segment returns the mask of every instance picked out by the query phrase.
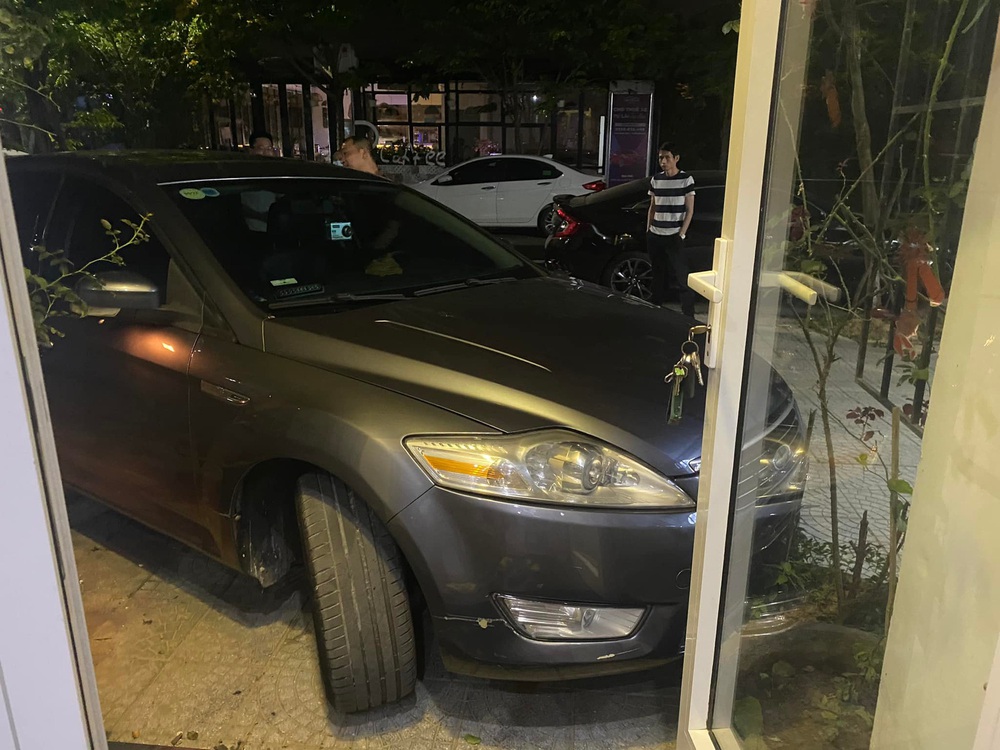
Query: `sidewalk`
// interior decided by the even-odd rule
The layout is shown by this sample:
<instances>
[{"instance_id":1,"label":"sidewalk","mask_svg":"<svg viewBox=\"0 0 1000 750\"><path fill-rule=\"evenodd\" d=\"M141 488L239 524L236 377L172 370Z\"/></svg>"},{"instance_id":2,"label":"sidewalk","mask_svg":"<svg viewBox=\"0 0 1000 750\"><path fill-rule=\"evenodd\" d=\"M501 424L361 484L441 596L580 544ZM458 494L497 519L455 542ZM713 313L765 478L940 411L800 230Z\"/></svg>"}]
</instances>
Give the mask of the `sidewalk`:
<instances>
[{"instance_id":1,"label":"sidewalk","mask_svg":"<svg viewBox=\"0 0 1000 750\"><path fill-rule=\"evenodd\" d=\"M426 645L426 672L414 695L395 706L360 715L337 715L327 702L322 687L311 614L299 589L294 584L262 592L258 584L89 500L70 496L67 501L105 727L110 742L170 746L177 733L184 735L175 747L225 750L295 750L401 748L409 750L447 750L451 748L597 750L674 747L680 690L680 662L657 671L606 679L544 684L495 682L454 676L445 672L433 644Z\"/></svg>"},{"instance_id":2,"label":"sidewalk","mask_svg":"<svg viewBox=\"0 0 1000 750\"><path fill-rule=\"evenodd\" d=\"M881 465L873 458L868 470L856 459L868 449L844 427L858 430L844 415L857 406L874 406L885 412L885 417L868 427L876 432L880 452L886 465L890 464L891 413L855 381L855 367L857 360L857 343L842 337L837 346L838 361L833 364L827 386L831 415L831 428L836 459L840 536L841 544L857 539L862 514L867 510L869 524L868 541L887 547L889 518L889 498ZM802 529L820 541L830 541L832 533L828 462L816 388L817 374L812 354L799 325L794 319L782 319L777 325L776 352L772 360L774 366L790 385L797 400L804 420L808 420L810 410L816 409L816 419L810 446L810 464L802 515ZM921 450L921 439L903 424L900 429L900 476L913 485ZM889 398L902 405L912 394L912 388L894 386ZM870 349L869 356L878 357L877 353Z\"/></svg>"}]
</instances>

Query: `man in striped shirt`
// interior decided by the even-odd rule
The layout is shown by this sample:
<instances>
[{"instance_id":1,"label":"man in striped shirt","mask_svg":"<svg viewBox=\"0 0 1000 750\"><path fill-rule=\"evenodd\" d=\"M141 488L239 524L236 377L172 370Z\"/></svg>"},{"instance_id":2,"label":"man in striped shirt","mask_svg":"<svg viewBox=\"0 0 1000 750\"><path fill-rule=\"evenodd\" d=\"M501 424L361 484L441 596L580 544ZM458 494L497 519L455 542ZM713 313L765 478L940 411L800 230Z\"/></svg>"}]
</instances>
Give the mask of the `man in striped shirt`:
<instances>
[{"instance_id":1,"label":"man in striped shirt","mask_svg":"<svg viewBox=\"0 0 1000 750\"><path fill-rule=\"evenodd\" d=\"M680 288L680 301L683 314L693 317L695 294L687 286L688 266L683 243L693 216L695 192L693 178L688 174L679 170L677 166L680 156L673 144L667 142L660 145L658 152L658 161L662 171L651 177L649 194L651 199L647 219L647 249L652 265L652 303L661 305L666 299L670 283Z\"/></svg>"}]
</instances>

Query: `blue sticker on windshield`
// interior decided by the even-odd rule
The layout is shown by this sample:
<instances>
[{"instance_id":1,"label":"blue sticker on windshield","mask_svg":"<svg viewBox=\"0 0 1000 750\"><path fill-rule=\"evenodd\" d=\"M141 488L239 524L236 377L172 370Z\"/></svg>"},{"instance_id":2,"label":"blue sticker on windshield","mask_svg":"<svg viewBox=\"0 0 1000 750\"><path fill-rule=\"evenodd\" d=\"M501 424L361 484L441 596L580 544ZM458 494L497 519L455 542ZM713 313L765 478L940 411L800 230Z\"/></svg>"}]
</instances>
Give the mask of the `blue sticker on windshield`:
<instances>
[{"instance_id":1,"label":"blue sticker on windshield","mask_svg":"<svg viewBox=\"0 0 1000 750\"><path fill-rule=\"evenodd\" d=\"M217 189L210 187L202 187L201 192L207 197L217 197L221 194Z\"/></svg>"}]
</instances>

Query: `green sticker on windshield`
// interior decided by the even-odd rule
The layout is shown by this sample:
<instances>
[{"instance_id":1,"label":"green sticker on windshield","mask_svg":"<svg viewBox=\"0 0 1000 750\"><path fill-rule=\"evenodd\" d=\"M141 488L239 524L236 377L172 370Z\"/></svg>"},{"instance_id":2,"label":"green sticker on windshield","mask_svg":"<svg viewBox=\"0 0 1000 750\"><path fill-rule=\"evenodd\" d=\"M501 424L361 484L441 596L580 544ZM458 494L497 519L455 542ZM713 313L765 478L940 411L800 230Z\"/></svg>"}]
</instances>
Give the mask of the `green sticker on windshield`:
<instances>
[{"instance_id":1,"label":"green sticker on windshield","mask_svg":"<svg viewBox=\"0 0 1000 750\"><path fill-rule=\"evenodd\" d=\"M206 197L205 193L199 188L184 188L179 191L180 195L190 200L200 200Z\"/></svg>"}]
</instances>

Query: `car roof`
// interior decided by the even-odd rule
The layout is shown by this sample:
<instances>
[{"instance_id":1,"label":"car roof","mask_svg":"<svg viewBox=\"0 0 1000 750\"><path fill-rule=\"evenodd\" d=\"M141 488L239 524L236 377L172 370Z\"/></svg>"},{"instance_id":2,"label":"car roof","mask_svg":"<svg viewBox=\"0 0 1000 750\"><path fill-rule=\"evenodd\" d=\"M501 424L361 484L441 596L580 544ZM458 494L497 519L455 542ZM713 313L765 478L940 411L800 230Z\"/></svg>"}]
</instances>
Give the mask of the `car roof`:
<instances>
[{"instance_id":1,"label":"car roof","mask_svg":"<svg viewBox=\"0 0 1000 750\"><path fill-rule=\"evenodd\" d=\"M540 161L552 164L567 169L575 169L575 167L559 162L552 158L545 156L526 154L498 154L492 155L474 157L454 166L453 168L478 161L498 159L506 160L511 159L523 159Z\"/></svg>"},{"instance_id":2,"label":"car roof","mask_svg":"<svg viewBox=\"0 0 1000 750\"><path fill-rule=\"evenodd\" d=\"M650 177L644 177L600 191L576 197L563 201L564 205L575 208L610 203L620 202L624 203L630 200L637 201L649 194ZM688 173L694 178L696 192L699 187L723 187L725 183L725 172L721 170L693 170Z\"/></svg>"},{"instance_id":3,"label":"car roof","mask_svg":"<svg viewBox=\"0 0 1000 750\"><path fill-rule=\"evenodd\" d=\"M130 182L157 183L239 177L324 177L369 180L380 180L375 176L342 167L294 159L261 157L242 153L205 150L173 151L161 150L94 150L18 157L9 162L10 171L60 171L99 172Z\"/></svg>"}]
</instances>

